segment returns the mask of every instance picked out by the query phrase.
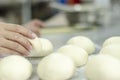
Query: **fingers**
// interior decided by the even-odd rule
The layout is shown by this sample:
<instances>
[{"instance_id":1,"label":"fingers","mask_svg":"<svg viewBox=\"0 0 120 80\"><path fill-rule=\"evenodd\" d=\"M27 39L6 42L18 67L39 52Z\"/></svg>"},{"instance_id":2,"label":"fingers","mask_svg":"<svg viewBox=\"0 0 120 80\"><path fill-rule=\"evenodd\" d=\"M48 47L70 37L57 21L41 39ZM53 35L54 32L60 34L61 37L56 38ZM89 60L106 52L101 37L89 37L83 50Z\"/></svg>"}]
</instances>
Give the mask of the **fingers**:
<instances>
[{"instance_id":1,"label":"fingers","mask_svg":"<svg viewBox=\"0 0 120 80\"><path fill-rule=\"evenodd\" d=\"M12 50L2 47L0 47L0 56L5 56L13 54L20 55L18 52Z\"/></svg>"},{"instance_id":2,"label":"fingers","mask_svg":"<svg viewBox=\"0 0 120 80\"><path fill-rule=\"evenodd\" d=\"M29 51L28 51L22 46L16 42L11 41L9 40L3 39L3 42L1 43L1 47L7 48L19 53L23 55L28 55L29 53Z\"/></svg>"},{"instance_id":3,"label":"fingers","mask_svg":"<svg viewBox=\"0 0 120 80\"><path fill-rule=\"evenodd\" d=\"M29 29L33 32L36 33L37 36L40 36L40 32L39 31L41 27L42 29L45 25L44 22L41 21L37 19L34 19L36 20L31 20L33 21L29 22L26 24L24 26Z\"/></svg>"},{"instance_id":4,"label":"fingers","mask_svg":"<svg viewBox=\"0 0 120 80\"><path fill-rule=\"evenodd\" d=\"M31 26L31 29L34 33L38 34L36 33L40 33L39 30L40 28L39 27Z\"/></svg>"},{"instance_id":5,"label":"fingers","mask_svg":"<svg viewBox=\"0 0 120 80\"><path fill-rule=\"evenodd\" d=\"M37 19L33 20L33 23L37 26L43 28L45 25L45 23Z\"/></svg>"},{"instance_id":6,"label":"fingers","mask_svg":"<svg viewBox=\"0 0 120 80\"><path fill-rule=\"evenodd\" d=\"M5 53L6 54L15 54L28 55L31 48L31 44L29 42L27 38L30 38L31 39L36 37L36 35L32 32L21 26L13 24L9 24L0 22L0 56Z\"/></svg>"},{"instance_id":7,"label":"fingers","mask_svg":"<svg viewBox=\"0 0 120 80\"><path fill-rule=\"evenodd\" d=\"M4 34L2 35L4 35L6 39L17 42L18 43L29 51L33 48L32 47L27 38L18 33L10 32L11 31L7 32Z\"/></svg>"},{"instance_id":8,"label":"fingers","mask_svg":"<svg viewBox=\"0 0 120 80\"><path fill-rule=\"evenodd\" d=\"M7 24L6 28L5 29L9 31L13 31L14 32L19 33L29 38L33 38L32 39L36 37L36 35L34 33L27 29L22 26L13 24Z\"/></svg>"}]
</instances>

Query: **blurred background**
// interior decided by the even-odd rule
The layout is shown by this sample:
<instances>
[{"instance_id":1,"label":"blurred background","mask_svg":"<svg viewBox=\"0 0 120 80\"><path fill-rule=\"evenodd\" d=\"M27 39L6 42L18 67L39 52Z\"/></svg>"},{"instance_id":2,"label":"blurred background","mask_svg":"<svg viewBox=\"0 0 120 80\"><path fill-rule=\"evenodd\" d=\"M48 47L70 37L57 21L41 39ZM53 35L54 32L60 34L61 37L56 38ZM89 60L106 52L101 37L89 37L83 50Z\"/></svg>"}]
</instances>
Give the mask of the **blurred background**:
<instances>
[{"instance_id":1,"label":"blurred background","mask_svg":"<svg viewBox=\"0 0 120 80\"><path fill-rule=\"evenodd\" d=\"M50 20L49 23L51 22L51 24L49 25L48 23L48 26L70 25L80 24L86 26L86 27L90 25L108 25L110 22L111 15L114 14L114 15L119 14L119 0L0 0L0 16L1 20L12 23L23 24L27 22L32 20L33 19L37 19L35 18L42 20L42 21L46 21ZM57 19L53 19L54 24L50 19L54 17L54 18L57 17ZM59 21L55 24L54 20L55 21L57 21L57 20ZM60 20L58 19L61 19L61 23L59 23Z\"/></svg>"},{"instance_id":2,"label":"blurred background","mask_svg":"<svg viewBox=\"0 0 120 80\"><path fill-rule=\"evenodd\" d=\"M69 38L73 36L82 35L90 37L94 42L100 45L101 45L103 41L107 38L111 36L119 36L120 34L120 26L119 28L120 22L120 0L0 0L0 21L4 21L5 22L18 24L22 25L26 23L35 19L38 19L44 22L45 22L45 28L39 31L42 33L42 37L44 37L49 39L52 41L54 45L59 47L60 46L64 44Z\"/></svg>"},{"instance_id":3,"label":"blurred background","mask_svg":"<svg viewBox=\"0 0 120 80\"><path fill-rule=\"evenodd\" d=\"M40 29L39 31L41 34L40 38L41 37L49 39L52 43L54 47L55 50L66 44L67 41L71 38L75 36L85 36L89 38L94 42L96 47L96 52L94 53L98 53L101 48L104 41L108 38L114 36L120 36L120 0L0 0L0 21L17 24L23 25L35 19L37 19L44 22L45 23L45 27ZM80 73L78 73L82 75L75 75L78 76L71 80L86 80L84 75ZM39 80L35 72L34 74L30 80ZM37 63L36 61L35 65Z\"/></svg>"}]
</instances>

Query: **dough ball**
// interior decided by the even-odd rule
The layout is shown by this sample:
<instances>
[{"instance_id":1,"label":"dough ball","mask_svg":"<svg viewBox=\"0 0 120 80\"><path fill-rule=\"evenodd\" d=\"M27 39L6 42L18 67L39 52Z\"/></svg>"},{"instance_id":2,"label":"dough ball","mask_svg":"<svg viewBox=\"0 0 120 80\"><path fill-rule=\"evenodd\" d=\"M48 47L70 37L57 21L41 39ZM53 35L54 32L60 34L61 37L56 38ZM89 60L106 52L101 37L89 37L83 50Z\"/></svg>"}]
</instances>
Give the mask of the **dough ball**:
<instances>
[{"instance_id":1,"label":"dough ball","mask_svg":"<svg viewBox=\"0 0 120 80\"><path fill-rule=\"evenodd\" d=\"M52 44L48 39L42 38L36 38L32 40L29 40L31 43L33 47L33 51L32 49L31 52L30 56L36 56L37 57L42 56L46 56L50 54L51 52L52 54L53 49L53 45Z\"/></svg>"},{"instance_id":2,"label":"dough ball","mask_svg":"<svg viewBox=\"0 0 120 80\"><path fill-rule=\"evenodd\" d=\"M38 65L37 72L39 76L42 80L67 80L72 77L75 71L75 66L73 61L68 57L63 55L63 54L62 54L55 53L51 54L48 56L42 59Z\"/></svg>"},{"instance_id":3,"label":"dough ball","mask_svg":"<svg viewBox=\"0 0 120 80\"><path fill-rule=\"evenodd\" d=\"M110 45L107 46L102 48L100 52L100 54L108 54L113 56L119 59L120 59L120 45L114 44Z\"/></svg>"},{"instance_id":4,"label":"dough ball","mask_svg":"<svg viewBox=\"0 0 120 80\"><path fill-rule=\"evenodd\" d=\"M46 56L53 52L53 44L47 39L43 38L39 38L42 46L42 52L40 56Z\"/></svg>"},{"instance_id":5,"label":"dough ball","mask_svg":"<svg viewBox=\"0 0 120 80\"><path fill-rule=\"evenodd\" d=\"M103 43L103 47L107 46L108 45L115 44L119 44L120 46L120 37L118 36L114 37L111 37L104 41L106 42Z\"/></svg>"},{"instance_id":6,"label":"dough ball","mask_svg":"<svg viewBox=\"0 0 120 80\"><path fill-rule=\"evenodd\" d=\"M77 46L73 45L66 45L62 47L57 51L59 52L67 56L68 56L74 61L75 65L79 67L80 66L81 66L85 65L88 59L88 53L83 49Z\"/></svg>"},{"instance_id":7,"label":"dough ball","mask_svg":"<svg viewBox=\"0 0 120 80\"><path fill-rule=\"evenodd\" d=\"M120 80L120 61L117 59L111 56L107 55L99 55L91 57L91 59L90 59L85 67L85 71L86 77L90 80Z\"/></svg>"},{"instance_id":8,"label":"dough ball","mask_svg":"<svg viewBox=\"0 0 120 80\"><path fill-rule=\"evenodd\" d=\"M31 52L29 56L40 56L42 53L42 45L39 38L35 38L35 39L30 40L32 39L28 39L32 45L33 49L32 48Z\"/></svg>"},{"instance_id":9,"label":"dough ball","mask_svg":"<svg viewBox=\"0 0 120 80\"><path fill-rule=\"evenodd\" d=\"M0 80L26 80L31 76L32 72L32 65L28 60L23 57L16 55L11 55L13 56L9 56L4 58L0 61Z\"/></svg>"},{"instance_id":10,"label":"dough ball","mask_svg":"<svg viewBox=\"0 0 120 80\"><path fill-rule=\"evenodd\" d=\"M71 38L67 43L67 44L71 44L76 45L86 50L88 54L92 54L95 50L95 46L93 42L88 38L83 36L78 36Z\"/></svg>"}]
</instances>

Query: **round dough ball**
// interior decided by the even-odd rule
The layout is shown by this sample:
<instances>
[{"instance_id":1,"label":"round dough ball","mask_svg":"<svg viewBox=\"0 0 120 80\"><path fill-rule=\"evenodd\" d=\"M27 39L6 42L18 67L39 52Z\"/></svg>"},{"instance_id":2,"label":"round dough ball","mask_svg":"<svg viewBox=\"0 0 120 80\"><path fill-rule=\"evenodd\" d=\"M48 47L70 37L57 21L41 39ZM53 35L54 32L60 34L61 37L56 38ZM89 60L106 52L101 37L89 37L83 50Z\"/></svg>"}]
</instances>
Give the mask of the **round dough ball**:
<instances>
[{"instance_id":1,"label":"round dough ball","mask_svg":"<svg viewBox=\"0 0 120 80\"><path fill-rule=\"evenodd\" d=\"M104 41L106 42L103 43L103 47L107 46L108 45L115 44L119 44L120 46L120 37L118 36L114 37L111 37Z\"/></svg>"},{"instance_id":2,"label":"round dough ball","mask_svg":"<svg viewBox=\"0 0 120 80\"><path fill-rule=\"evenodd\" d=\"M120 59L120 45L114 44L110 45L107 46L102 48L100 52L100 54L108 54L113 56L119 59Z\"/></svg>"},{"instance_id":3,"label":"round dough ball","mask_svg":"<svg viewBox=\"0 0 120 80\"><path fill-rule=\"evenodd\" d=\"M28 39L32 45L33 49L32 48L31 52L29 56L40 56L42 53L42 45L39 38L36 38L32 40L30 39Z\"/></svg>"},{"instance_id":4,"label":"round dough ball","mask_svg":"<svg viewBox=\"0 0 120 80\"><path fill-rule=\"evenodd\" d=\"M52 53L54 54L50 54L50 55L45 57L45 58L42 59L38 65L37 72L39 76L42 80L67 80L72 77L75 71L75 66L73 61L68 57L63 55L64 54Z\"/></svg>"},{"instance_id":5,"label":"round dough ball","mask_svg":"<svg viewBox=\"0 0 120 80\"><path fill-rule=\"evenodd\" d=\"M65 55L70 57L74 62L77 67L85 65L88 59L88 53L83 49L77 46L73 45L66 45L62 47L57 51Z\"/></svg>"},{"instance_id":6,"label":"round dough ball","mask_svg":"<svg viewBox=\"0 0 120 80\"><path fill-rule=\"evenodd\" d=\"M40 56L46 56L53 52L53 44L47 39L43 38L39 38L42 46L42 52Z\"/></svg>"},{"instance_id":7,"label":"round dough ball","mask_svg":"<svg viewBox=\"0 0 120 80\"><path fill-rule=\"evenodd\" d=\"M53 46L51 42L47 39L43 38L36 38L32 40L29 40L31 43L33 47L33 51L32 49L31 52L30 56L37 56L35 57L42 56L46 56L53 52Z\"/></svg>"},{"instance_id":8,"label":"round dough ball","mask_svg":"<svg viewBox=\"0 0 120 80\"><path fill-rule=\"evenodd\" d=\"M0 80L26 80L31 76L32 72L32 65L28 60L23 57L16 55L11 55L13 56L9 56L4 58L0 61Z\"/></svg>"},{"instance_id":9,"label":"round dough ball","mask_svg":"<svg viewBox=\"0 0 120 80\"><path fill-rule=\"evenodd\" d=\"M95 50L95 46L93 42L88 38L83 36L78 36L71 38L67 43L67 44L71 44L76 45L86 50L88 54L92 54Z\"/></svg>"},{"instance_id":10,"label":"round dough ball","mask_svg":"<svg viewBox=\"0 0 120 80\"><path fill-rule=\"evenodd\" d=\"M107 55L99 55L91 57L91 59L90 59L85 67L85 71L86 77L90 80L120 80L120 61L117 59L111 56Z\"/></svg>"}]
</instances>

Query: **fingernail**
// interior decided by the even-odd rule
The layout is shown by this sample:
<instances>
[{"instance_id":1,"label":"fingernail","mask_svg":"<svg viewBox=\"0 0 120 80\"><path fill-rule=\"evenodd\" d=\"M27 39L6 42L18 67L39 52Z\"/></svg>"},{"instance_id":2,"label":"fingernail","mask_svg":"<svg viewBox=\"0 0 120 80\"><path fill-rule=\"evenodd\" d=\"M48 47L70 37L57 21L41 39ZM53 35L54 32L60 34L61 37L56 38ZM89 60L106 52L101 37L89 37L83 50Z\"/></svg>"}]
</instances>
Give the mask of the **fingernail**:
<instances>
[{"instance_id":1,"label":"fingernail","mask_svg":"<svg viewBox=\"0 0 120 80\"><path fill-rule=\"evenodd\" d=\"M38 36L34 33L32 33L32 37L35 38Z\"/></svg>"}]
</instances>

